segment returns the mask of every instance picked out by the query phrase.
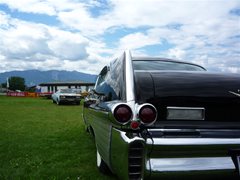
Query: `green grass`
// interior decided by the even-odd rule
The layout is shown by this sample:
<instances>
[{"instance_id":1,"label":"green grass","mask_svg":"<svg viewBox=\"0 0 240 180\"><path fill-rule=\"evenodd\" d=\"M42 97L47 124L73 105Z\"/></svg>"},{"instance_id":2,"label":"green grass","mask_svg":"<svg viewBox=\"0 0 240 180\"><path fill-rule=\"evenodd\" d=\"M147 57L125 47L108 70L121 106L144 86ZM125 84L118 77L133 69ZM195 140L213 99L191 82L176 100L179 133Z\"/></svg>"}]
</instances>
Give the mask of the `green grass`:
<instances>
[{"instance_id":1,"label":"green grass","mask_svg":"<svg viewBox=\"0 0 240 180\"><path fill-rule=\"evenodd\" d=\"M58 106L54 104L49 100L38 98L32 98L10 97L0 96L0 179L74 179L116 179L112 176L105 176L100 173L96 167L96 153L94 141L85 131L81 115L82 111L82 106L68 105Z\"/></svg>"}]
</instances>

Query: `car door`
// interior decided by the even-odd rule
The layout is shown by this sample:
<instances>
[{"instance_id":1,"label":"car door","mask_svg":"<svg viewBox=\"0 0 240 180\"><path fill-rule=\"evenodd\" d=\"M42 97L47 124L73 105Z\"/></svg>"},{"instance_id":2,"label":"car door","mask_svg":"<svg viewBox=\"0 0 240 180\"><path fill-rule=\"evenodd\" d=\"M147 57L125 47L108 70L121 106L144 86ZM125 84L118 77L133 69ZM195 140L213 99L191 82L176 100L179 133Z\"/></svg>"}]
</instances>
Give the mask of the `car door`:
<instances>
[{"instance_id":1,"label":"car door","mask_svg":"<svg viewBox=\"0 0 240 180\"><path fill-rule=\"evenodd\" d=\"M109 165L110 163L110 147L111 127L112 129L111 123L109 119L109 109L107 105L108 101L107 95L109 90L108 89L105 80L106 76L108 76L108 71L109 73L108 67L104 67L99 76L94 89L93 92L95 97L95 101L90 102L86 101L85 104L84 117L86 120L88 125L92 128L95 139L96 146L99 153L104 161Z\"/></svg>"}]
</instances>

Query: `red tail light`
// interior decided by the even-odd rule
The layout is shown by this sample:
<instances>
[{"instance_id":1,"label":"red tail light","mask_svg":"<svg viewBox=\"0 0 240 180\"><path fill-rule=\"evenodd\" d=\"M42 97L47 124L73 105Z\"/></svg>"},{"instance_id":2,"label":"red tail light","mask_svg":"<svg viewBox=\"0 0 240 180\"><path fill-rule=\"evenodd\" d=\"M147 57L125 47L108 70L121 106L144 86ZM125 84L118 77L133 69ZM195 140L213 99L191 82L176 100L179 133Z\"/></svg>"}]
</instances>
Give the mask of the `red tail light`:
<instances>
[{"instance_id":1,"label":"red tail light","mask_svg":"<svg viewBox=\"0 0 240 180\"><path fill-rule=\"evenodd\" d=\"M125 104L121 104L117 106L114 110L113 114L115 118L119 123L124 124L125 124L130 121L133 115L131 108L127 105Z\"/></svg>"},{"instance_id":2,"label":"red tail light","mask_svg":"<svg viewBox=\"0 0 240 180\"><path fill-rule=\"evenodd\" d=\"M150 104L145 104L141 106L140 107L140 108L138 112L139 113L138 115L140 119L142 122L142 123L146 124L150 124L154 122L157 118L157 111L155 107Z\"/></svg>"},{"instance_id":3,"label":"red tail light","mask_svg":"<svg viewBox=\"0 0 240 180\"><path fill-rule=\"evenodd\" d=\"M131 129L135 130L139 128L140 124L140 122L136 121L132 121L130 125Z\"/></svg>"}]
</instances>

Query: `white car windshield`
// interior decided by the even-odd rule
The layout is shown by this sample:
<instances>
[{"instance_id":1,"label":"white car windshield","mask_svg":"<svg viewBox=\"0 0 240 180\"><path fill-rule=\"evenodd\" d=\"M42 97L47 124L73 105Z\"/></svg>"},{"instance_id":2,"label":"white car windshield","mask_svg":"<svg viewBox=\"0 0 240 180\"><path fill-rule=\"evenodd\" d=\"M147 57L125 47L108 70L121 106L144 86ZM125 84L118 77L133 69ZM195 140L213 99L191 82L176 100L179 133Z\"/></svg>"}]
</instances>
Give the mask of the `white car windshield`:
<instances>
[{"instance_id":1,"label":"white car windshield","mask_svg":"<svg viewBox=\"0 0 240 180\"><path fill-rule=\"evenodd\" d=\"M60 93L79 93L82 91L79 89L62 89L61 88Z\"/></svg>"}]
</instances>

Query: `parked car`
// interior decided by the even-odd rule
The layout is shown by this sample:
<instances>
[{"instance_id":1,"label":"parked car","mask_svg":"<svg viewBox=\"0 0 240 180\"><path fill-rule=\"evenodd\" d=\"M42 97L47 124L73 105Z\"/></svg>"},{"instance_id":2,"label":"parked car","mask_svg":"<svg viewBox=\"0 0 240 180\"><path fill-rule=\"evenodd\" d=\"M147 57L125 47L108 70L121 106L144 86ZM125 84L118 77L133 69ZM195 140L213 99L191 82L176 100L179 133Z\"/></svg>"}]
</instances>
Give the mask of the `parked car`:
<instances>
[{"instance_id":1,"label":"parked car","mask_svg":"<svg viewBox=\"0 0 240 180\"><path fill-rule=\"evenodd\" d=\"M236 168L239 172L240 150L240 74L228 74L208 72L203 67L191 63L159 58L132 57L130 52L126 51L122 56L112 61L109 66L105 66L101 71L98 77L94 88L92 91L95 95L95 101L92 97L85 101L83 111L83 117L88 131L94 136L97 150L97 166L101 172L111 172L117 175L121 179L141 179L158 178L163 175L180 173L185 172L210 173L229 173L235 178L237 174Z\"/></svg>"},{"instance_id":2,"label":"parked car","mask_svg":"<svg viewBox=\"0 0 240 180\"><path fill-rule=\"evenodd\" d=\"M52 94L54 93L50 92L42 92L38 94L40 95L39 96L43 98L50 99L52 99Z\"/></svg>"},{"instance_id":3,"label":"parked car","mask_svg":"<svg viewBox=\"0 0 240 180\"><path fill-rule=\"evenodd\" d=\"M64 104L62 103L75 104L79 105L81 100L81 90L79 89L72 89L68 88L70 89L61 89L56 92L52 94L52 99L53 103L55 103L59 105Z\"/></svg>"}]
</instances>

